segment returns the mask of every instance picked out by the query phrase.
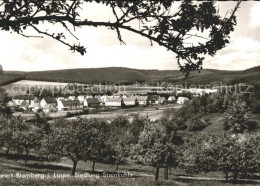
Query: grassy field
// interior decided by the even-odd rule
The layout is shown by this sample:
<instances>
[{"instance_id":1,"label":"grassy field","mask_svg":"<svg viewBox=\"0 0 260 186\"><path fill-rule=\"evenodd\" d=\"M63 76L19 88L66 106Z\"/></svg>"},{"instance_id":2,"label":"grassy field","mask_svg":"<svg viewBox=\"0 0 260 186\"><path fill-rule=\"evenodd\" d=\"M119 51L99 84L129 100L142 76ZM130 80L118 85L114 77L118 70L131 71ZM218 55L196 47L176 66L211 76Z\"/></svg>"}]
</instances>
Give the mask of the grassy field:
<instances>
[{"instance_id":1,"label":"grassy field","mask_svg":"<svg viewBox=\"0 0 260 186\"><path fill-rule=\"evenodd\" d=\"M31 159L25 167L22 159L16 159L2 155L0 156L0 184L21 184L25 185L38 184L42 184L77 185L83 184L86 185L155 185L232 185L234 184L224 182L223 175L220 173L212 173L208 174L202 173L198 175L191 175L187 174L182 170L173 169L170 171L169 180L163 180L163 170L160 171L159 179L158 183L154 181L154 168L149 166L135 165L129 164L119 165L119 170L115 170L115 165L96 163L95 172L91 171L92 162L79 162L77 169L76 177L70 176L72 164L69 160L65 159L58 163L56 162L51 162L45 163ZM243 179L236 185L259 184L259 180L253 180ZM121 177L117 177L120 173Z\"/></svg>"}]
</instances>

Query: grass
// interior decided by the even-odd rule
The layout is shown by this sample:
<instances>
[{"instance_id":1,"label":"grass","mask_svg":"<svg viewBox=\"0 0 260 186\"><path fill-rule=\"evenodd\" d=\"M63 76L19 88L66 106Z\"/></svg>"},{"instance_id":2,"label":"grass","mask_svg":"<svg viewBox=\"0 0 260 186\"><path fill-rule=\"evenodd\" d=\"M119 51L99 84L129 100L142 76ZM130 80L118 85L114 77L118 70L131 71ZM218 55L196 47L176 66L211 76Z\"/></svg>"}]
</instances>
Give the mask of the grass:
<instances>
[{"instance_id":1,"label":"grass","mask_svg":"<svg viewBox=\"0 0 260 186\"><path fill-rule=\"evenodd\" d=\"M172 169L168 180L163 180L163 171L161 168L159 180L155 183L154 178L154 168L149 166L128 164L119 165L119 171L115 170L115 165L100 163L96 163L95 172L91 172L92 161L83 162L79 162L77 169L77 176L74 177L70 176L72 163L69 159L62 159L60 163L54 162L43 162L32 156L31 156L27 166L25 166L21 155L17 160L12 157L7 157L1 153L0 158L0 184L7 185L28 185L37 184L51 185L55 184L62 185L146 185L211 185L232 185L234 184L224 182L223 175L219 173L202 173L195 176L186 174L184 170L178 169ZM254 180L240 180L238 185L251 184L259 183ZM22 178L18 177L17 175L29 176L28 177ZM115 173L121 173L121 177L115 176ZM3 178L3 175L9 175L9 178ZM32 174L34 177L38 174L38 178L33 178Z\"/></svg>"}]
</instances>

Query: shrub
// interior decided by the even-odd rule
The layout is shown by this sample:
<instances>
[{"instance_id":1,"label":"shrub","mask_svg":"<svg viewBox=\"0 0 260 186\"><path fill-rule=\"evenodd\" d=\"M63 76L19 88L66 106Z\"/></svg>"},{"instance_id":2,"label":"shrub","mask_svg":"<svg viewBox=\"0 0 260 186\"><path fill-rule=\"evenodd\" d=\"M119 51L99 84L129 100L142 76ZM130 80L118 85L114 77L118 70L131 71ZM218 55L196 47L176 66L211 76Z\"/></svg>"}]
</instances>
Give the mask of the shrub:
<instances>
[{"instance_id":1,"label":"shrub","mask_svg":"<svg viewBox=\"0 0 260 186\"><path fill-rule=\"evenodd\" d=\"M207 124L203 121L201 120L197 117L196 117L192 119L190 125L188 126L188 130L191 131L200 131L207 127Z\"/></svg>"}]
</instances>

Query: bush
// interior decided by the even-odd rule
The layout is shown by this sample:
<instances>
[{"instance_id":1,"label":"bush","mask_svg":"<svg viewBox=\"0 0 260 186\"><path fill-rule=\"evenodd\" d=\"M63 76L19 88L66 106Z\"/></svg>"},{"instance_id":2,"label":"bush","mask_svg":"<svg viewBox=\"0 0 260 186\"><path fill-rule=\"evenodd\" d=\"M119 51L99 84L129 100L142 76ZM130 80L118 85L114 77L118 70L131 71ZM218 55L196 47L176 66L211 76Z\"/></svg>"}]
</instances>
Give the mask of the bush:
<instances>
[{"instance_id":1,"label":"bush","mask_svg":"<svg viewBox=\"0 0 260 186\"><path fill-rule=\"evenodd\" d=\"M250 120L246 122L247 127L248 131L254 131L259 128L259 124L258 121L254 120Z\"/></svg>"},{"instance_id":2,"label":"bush","mask_svg":"<svg viewBox=\"0 0 260 186\"><path fill-rule=\"evenodd\" d=\"M202 121L197 117L196 117L192 119L190 125L188 126L188 130L191 131L200 131L207 127L207 124L203 121Z\"/></svg>"}]
</instances>

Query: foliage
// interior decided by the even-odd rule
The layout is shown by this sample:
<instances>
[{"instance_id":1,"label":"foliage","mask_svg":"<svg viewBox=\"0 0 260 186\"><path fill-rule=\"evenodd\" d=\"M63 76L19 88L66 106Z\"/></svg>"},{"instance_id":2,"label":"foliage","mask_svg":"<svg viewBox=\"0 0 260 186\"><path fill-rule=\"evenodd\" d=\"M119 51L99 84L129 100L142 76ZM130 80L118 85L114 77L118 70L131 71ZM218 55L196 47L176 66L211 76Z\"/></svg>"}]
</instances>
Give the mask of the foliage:
<instances>
[{"instance_id":1,"label":"foliage","mask_svg":"<svg viewBox=\"0 0 260 186\"><path fill-rule=\"evenodd\" d=\"M224 123L224 127L226 130L230 130L235 133L243 133L245 130L250 129L247 122L249 115L248 111L249 109L247 107L246 102L240 99L238 99L236 100L231 102L231 103L228 108L226 119L226 122Z\"/></svg>"},{"instance_id":2,"label":"foliage","mask_svg":"<svg viewBox=\"0 0 260 186\"><path fill-rule=\"evenodd\" d=\"M3 13L0 16L1 29L10 32L15 32L25 37L33 37L25 32L27 28L33 29L37 33L34 37L40 37L47 36L68 46L71 51L78 52L83 56L86 52L86 48L78 44L69 44L68 35L73 36L76 40L78 39L74 34L70 27L94 26L95 27L102 26L116 31L119 42L124 43L121 33L123 29L135 33L148 39L152 42L156 43L177 54L177 61L181 71L187 74L193 70L202 69L202 64L204 59L203 55L209 55L214 56L217 51L225 47L229 42L229 35L234 30L234 26L237 24L235 15L240 3L239 1L229 16L221 17L213 2L205 2L195 3L188 1L182 2L176 12L171 11L176 3L169 1L162 0L158 1L112 1L98 0L94 1L90 0L86 0L82 1L78 0L70 2L66 1L46 1L23 0L19 1L5 1L0 5ZM84 11L88 3L101 3L105 6L111 9L114 15L115 21L100 22L91 20L87 17L85 17L80 13ZM45 27L50 25L46 23L55 24L60 24L63 28L62 32L51 32ZM185 44L195 38L201 41L189 45ZM201 34L206 30L210 33L205 37ZM128 26L135 22L139 22L138 26Z\"/></svg>"},{"instance_id":3,"label":"foliage","mask_svg":"<svg viewBox=\"0 0 260 186\"><path fill-rule=\"evenodd\" d=\"M188 130L191 131L200 131L207 127L207 123L204 121L200 119L200 116L197 116L193 117L190 121L190 125L189 123Z\"/></svg>"},{"instance_id":4,"label":"foliage","mask_svg":"<svg viewBox=\"0 0 260 186\"><path fill-rule=\"evenodd\" d=\"M198 137L197 139L188 144L188 148L184 153L184 164L183 164L187 171L198 172L220 171L226 174L226 179L228 179L228 173L233 173L233 180L235 183L239 174L240 173L244 174L249 173L254 173L260 170L259 142L260 137L259 134L254 134L232 135L225 134L217 136L218 135L202 136Z\"/></svg>"},{"instance_id":5,"label":"foliage","mask_svg":"<svg viewBox=\"0 0 260 186\"><path fill-rule=\"evenodd\" d=\"M140 133L138 142L139 143L134 146L133 147L131 151L131 157L135 162L140 163L148 164L152 166L156 167L155 179L158 180L159 170L160 167L171 166L175 166L177 165L176 154L176 150L175 145L180 143L177 141L176 143L176 135L173 131L169 132L166 127L159 122L152 122L150 123L146 123L142 132Z\"/></svg>"},{"instance_id":6,"label":"foliage","mask_svg":"<svg viewBox=\"0 0 260 186\"><path fill-rule=\"evenodd\" d=\"M99 121L94 119L80 119L76 122L66 121L61 120L61 121L55 123L55 125L51 128L51 132L48 135L47 134L43 143L45 149L44 153L48 155L50 159L58 159L62 157L67 157L73 161L72 175L75 175L76 168L78 161L83 160L81 161L86 161L90 159L99 159L104 156L105 151L104 140L105 140L104 135L105 137L104 131L105 123Z\"/></svg>"},{"instance_id":7,"label":"foliage","mask_svg":"<svg viewBox=\"0 0 260 186\"><path fill-rule=\"evenodd\" d=\"M36 153L39 151L44 133L44 129L35 124L29 124L18 118L14 119L10 119L8 120L0 126L1 128L0 137L1 143L1 147L4 147L6 150L6 154L8 154L10 150L15 150L18 152L25 152L25 166L27 163L28 157L30 152L33 151Z\"/></svg>"}]
</instances>

